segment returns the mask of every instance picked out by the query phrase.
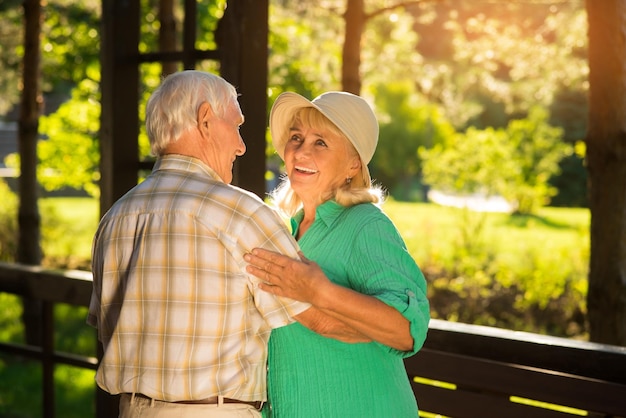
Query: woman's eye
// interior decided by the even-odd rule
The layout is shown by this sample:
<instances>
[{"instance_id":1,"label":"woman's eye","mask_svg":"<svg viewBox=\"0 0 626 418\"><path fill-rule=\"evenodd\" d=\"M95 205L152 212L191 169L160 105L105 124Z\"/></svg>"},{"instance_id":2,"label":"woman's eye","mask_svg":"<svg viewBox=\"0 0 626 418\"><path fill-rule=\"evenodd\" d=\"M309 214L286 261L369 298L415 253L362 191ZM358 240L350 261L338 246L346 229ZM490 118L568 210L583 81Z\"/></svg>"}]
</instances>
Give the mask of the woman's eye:
<instances>
[{"instance_id":1,"label":"woman's eye","mask_svg":"<svg viewBox=\"0 0 626 418\"><path fill-rule=\"evenodd\" d=\"M319 138L316 142L316 145L324 146L325 148L326 144L325 141L324 141L320 139Z\"/></svg>"}]
</instances>

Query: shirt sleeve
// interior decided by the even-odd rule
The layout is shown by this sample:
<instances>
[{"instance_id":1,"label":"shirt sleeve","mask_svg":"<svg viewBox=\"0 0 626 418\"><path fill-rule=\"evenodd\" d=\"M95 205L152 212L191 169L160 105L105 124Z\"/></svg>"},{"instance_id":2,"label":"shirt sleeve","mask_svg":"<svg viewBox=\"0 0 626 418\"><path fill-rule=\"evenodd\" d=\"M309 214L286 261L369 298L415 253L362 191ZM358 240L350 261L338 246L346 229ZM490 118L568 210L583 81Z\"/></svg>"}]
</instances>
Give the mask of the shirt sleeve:
<instances>
[{"instance_id":1,"label":"shirt sleeve","mask_svg":"<svg viewBox=\"0 0 626 418\"><path fill-rule=\"evenodd\" d=\"M101 300L101 286L102 266L101 253L99 246L98 236L101 232L99 227L92 242L92 289L86 322L90 327L98 328L98 323L100 312ZM100 332L98 329L98 337L100 340Z\"/></svg>"},{"instance_id":2,"label":"shirt sleeve","mask_svg":"<svg viewBox=\"0 0 626 418\"><path fill-rule=\"evenodd\" d=\"M283 297L279 297L264 291L258 287L260 279L247 273L245 269L247 264L242 256L256 247L274 251L293 258L298 258L299 246L288 230L286 225L274 210L263 204L251 215L245 228L237 238L239 246L242 252L240 256L240 267L249 279L249 287L254 299L257 308L271 328L276 328L290 324L295 321L294 317L309 308L310 304Z\"/></svg>"},{"instance_id":3,"label":"shirt sleeve","mask_svg":"<svg viewBox=\"0 0 626 418\"><path fill-rule=\"evenodd\" d=\"M356 235L350 262L351 270L351 284L355 290L375 297L398 310L410 323L410 331L414 341L413 350L404 352L380 344L382 348L393 354L403 357L409 357L416 353L422 346L426 337L430 316L430 309L426 291L426 281L421 271L412 257L409 253L403 240L392 222L385 217L371 222L363 223L361 229Z\"/></svg>"}]
</instances>

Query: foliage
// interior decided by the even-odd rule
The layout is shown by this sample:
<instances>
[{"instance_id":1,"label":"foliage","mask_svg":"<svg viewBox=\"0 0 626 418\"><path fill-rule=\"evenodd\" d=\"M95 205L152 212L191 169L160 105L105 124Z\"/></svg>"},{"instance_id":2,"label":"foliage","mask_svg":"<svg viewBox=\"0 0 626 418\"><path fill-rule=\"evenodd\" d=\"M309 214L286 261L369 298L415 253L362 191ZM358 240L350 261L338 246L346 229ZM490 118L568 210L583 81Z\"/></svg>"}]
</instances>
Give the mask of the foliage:
<instances>
[{"instance_id":1,"label":"foliage","mask_svg":"<svg viewBox=\"0 0 626 418\"><path fill-rule=\"evenodd\" d=\"M384 142L382 125L388 122L387 116L398 117L398 108L404 103L377 99L381 85L412 83L411 100L420 100L440 108L444 115L457 129L465 131L470 127L499 129L529 113L532 106L551 107L553 126L563 126L565 139L573 144L585 130L587 119L580 114L586 110L588 66L586 60L586 17L582 2L550 3L420 2L395 8L395 2L368 0L364 11L369 17L361 41L361 62L362 94L377 102L377 112L381 117L381 146ZM271 2L270 75L270 103L282 90L294 90L313 97L321 90L334 87L328 80L328 56L339 57L339 49L326 43L327 38L341 39L343 22L337 19L345 8L345 0L330 0L320 4L310 1L298 2L284 0ZM404 175L399 183L386 177L388 157L375 158L371 165L372 172L399 198L417 198L414 192L403 193L418 182L410 175ZM573 164L566 168L575 169L574 177L554 177L549 185L571 185L569 192L558 197L574 204L585 201L584 166ZM396 166L412 171L420 162L420 156L410 152L397 152ZM310 45L319 39L325 54L315 54L316 61L311 62ZM296 35L307 48L299 48L290 41ZM272 158L273 150L268 146L268 156ZM402 132L402 137L409 138L411 134ZM271 161L270 166L280 165Z\"/></svg>"},{"instance_id":2,"label":"foliage","mask_svg":"<svg viewBox=\"0 0 626 418\"><path fill-rule=\"evenodd\" d=\"M15 104L19 102L19 92L20 78L19 67L21 60L18 50L23 42L22 17L23 13L20 0L3 0L0 4L0 18L2 23L0 30L0 72L2 76L0 80L0 115L5 115Z\"/></svg>"},{"instance_id":3,"label":"foliage","mask_svg":"<svg viewBox=\"0 0 626 418\"><path fill-rule=\"evenodd\" d=\"M72 98L62 104L56 112L48 116L41 116L39 122L39 131L46 139L38 141L38 158L37 171L39 183L48 191L60 190L66 187L77 189L83 189L93 197L99 197L99 188L97 184L100 177L99 170L100 155L98 137L100 108L98 86L97 81L85 79L72 92ZM19 169L19 154L13 154L6 158L7 166Z\"/></svg>"},{"instance_id":4,"label":"foliage","mask_svg":"<svg viewBox=\"0 0 626 418\"><path fill-rule=\"evenodd\" d=\"M43 57L44 89L48 94L72 95L54 113L40 118L40 133L45 139L38 143L38 180L47 191L58 190L67 187L84 190L92 196L99 196L99 134L100 100L99 85L100 77L98 25L99 21L98 2L94 0L79 3L57 0L46 11L42 40ZM198 20L199 47L215 48L213 32L225 6L225 0L208 2L203 9L211 13L203 13ZM157 49L159 25L156 20L157 13L156 4L144 1L142 5L143 14L139 51L146 52ZM160 64L146 64L141 66L142 83L142 105L146 102L149 95L159 83L162 73ZM149 143L142 123L138 142L141 158L149 157ZM19 167L19 155L14 155L6 161L9 166ZM179 6L174 14L182 21L182 10ZM145 106L140 106L140 116L143 121ZM206 65L201 65L199 69L208 69Z\"/></svg>"},{"instance_id":5,"label":"foliage","mask_svg":"<svg viewBox=\"0 0 626 418\"><path fill-rule=\"evenodd\" d=\"M41 264L46 267L90 270L91 243L99 218L99 201L95 199L81 198L62 198L57 197L40 199L39 205L42 216L42 248L44 257Z\"/></svg>"},{"instance_id":6,"label":"foliage","mask_svg":"<svg viewBox=\"0 0 626 418\"><path fill-rule=\"evenodd\" d=\"M509 201L516 202L519 214L532 214L537 208L549 204L549 198L556 194L556 189L549 185L549 178L559 170L558 164L563 157L572 153L572 147L562 142L562 129L547 124L548 114L545 109L538 107L532 107L527 119L510 121L506 129L506 136L514 148L512 155L517 167L510 179L507 178L507 187L499 192Z\"/></svg>"},{"instance_id":7,"label":"foliage","mask_svg":"<svg viewBox=\"0 0 626 418\"><path fill-rule=\"evenodd\" d=\"M368 0L365 11L369 17L362 37L361 70L364 96L381 103L376 108L381 117L398 115L395 102L375 98L387 82L412 83L410 101L422 100L436 106L457 129L503 127L535 104L551 107L554 122L564 127L567 141L577 141L585 130L585 117L579 117L586 104L587 81L585 15L581 2L550 4L511 2L504 4L490 4L482 2L420 2L400 8L385 0ZM278 0L270 2L269 106L280 92L290 89L311 98L326 90L338 89L340 85L344 0L311 1ZM91 73L98 65L98 44L99 4L97 0L78 2L54 0L46 6L42 41L43 55L44 92L66 95L84 79L97 80ZM12 36L0 46L1 57L7 64L4 80L10 80L17 72L20 54L19 37L19 1L0 8L4 36ZM371 166L397 197L417 181L410 172L419 172L420 157L413 152L399 154L398 167L410 167L400 182L387 178L386 158L378 158ZM198 17L198 48L215 48L213 32L225 6L225 1L202 0ZM157 50L159 29L157 3L143 0L139 51L148 52ZM142 64L143 94L148 94L160 78L160 64ZM95 194L92 185L98 178L97 172L92 179L56 166L53 170L71 183L83 182ZM566 201L584 201L584 167L579 164L568 166L576 169L577 186L570 189L570 193L579 193ZM276 172L280 165L268 141L269 166ZM141 156L147 156L147 139L142 131L140 137ZM77 170L97 163L89 153ZM80 150L89 150L91 138L83 137L86 143L76 147ZM184 13L177 5L173 14L180 23ZM570 179L562 178L551 182L560 187ZM388 127L397 133L403 121ZM17 97L15 91L6 93L3 98ZM72 92L73 99L86 96ZM402 137L412 138L411 131ZM74 138L85 134L80 130ZM313 50L324 52L311 54Z\"/></svg>"},{"instance_id":8,"label":"foliage","mask_svg":"<svg viewBox=\"0 0 626 418\"><path fill-rule=\"evenodd\" d=\"M44 111L48 113L55 108L56 95L66 95L74 83L85 77L86 69L91 63L98 62L99 56L98 33L100 0L85 0L78 2L71 0L52 0L47 2L43 10L41 50L42 91L47 99ZM23 18L22 1L4 0L0 5L0 61L0 70L3 75L0 79L0 115L4 115L18 103L21 89L20 65L24 50L23 43Z\"/></svg>"},{"instance_id":9,"label":"foliage","mask_svg":"<svg viewBox=\"0 0 626 418\"><path fill-rule=\"evenodd\" d=\"M434 317L566 337L582 337L585 331L585 300L589 251L589 211L585 209L539 208L536 215L510 215L503 213L482 213L431 204L402 202L389 199L383 207L400 231L411 254L425 272L428 279ZM45 228L43 234L54 239L47 239L47 263L59 261L59 265L49 264L50 267L66 267L70 255L50 258L50 254L62 254L64 250L88 258L92 237L97 225L97 200L81 198L65 199L44 199L46 213L57 213L56 234ZM62 243L61 234L73 236L71 250ZM89 260L74 261L74 266L89 266ZM80 212L83 218L82 223L76 223ZM43 222L49 225L49 218L44 218ZM69 317L60 321L71 323ZM59 343L70 339L61 337Z\"/></svg>"},{"instance_id":10,"label":"foliage","mask_svg":"<svg viewBox=\"0 0 626 418\"><path fill-rule=\"evenodd\" d=\"M41 227L43 259L41 264L46 267L90 270L89 262L91 255L91 242L99 217L99 200L82 198L43 198L39 202L41 217ZM7 262L14 262L16 258L18 231L17 225L18 211L18 199L15 193L10 190L4 181L0 180L0 198L4 202L0 207L0 261ZM0 322L0 330L4 328Z\"/></svg>"},{"instance_id":11,"label":"foliage","mask_svg":"<svg viewBox=\"0 0 626 418\"><path fill-rule=\"evenodd\" d=\"M317 6L312 2L292 1L282 7L271 0L269 14L269 78L268 83L271 102L283 91L295 91L307 97L312 98L327 90L338 90L340 85L341 64L340 60L343 35L343 26L339 15L333 10Z\"/></svg>"},{"instance_id":12,"label":"foliage","mask_svg":"<svg viewBox=\"0 0 626 418\"><path fill-rule=\"evenodd\" d=\"M557 194L551 199L550 205L564 207L588 207L588 198L587 185L588 181L587 170L585 164L584 154L575 151L574 153L565 156L559 163L559 174L551 177L549 184L558 190ZM584 142L577 142L574 148L576 150L584 148Z\"/></svg>"},{"instance_id":13,"label":"foliage","mask_svg":"<svg viewBox=\"0 0 626 418\"><path fill-rule=\"evenodd\" d=\"M94 67L99 68L99 53L100 49L98 32L100 21L100 12L101 2L97 0L85 0L78 2L71 0L49 0L43 9L42 44L42 92L67 94L72 87L85 78L94 79Z\"/></svg>"},{"instance_id":14,"label":"foliage","mask_svg":"<svg viewBox=\"0 0 626 418\"><path fill-rule=\"evenodd\" d=\"M550 107L550 123L554 126L561 126L564 130L564 141L574 145L574 152L560 161L560 173L550 178L550 184L559 191L551 201L552 205L576 207L588 207L587 174L587 169L585 165L585 140L587 132L588 107L587 102L587 94L579 89L564 86L555 94L555 99Z\"/></svg>"},{"instance_id":15,"label":"foliage","mask_svg":"<svg viewBox=\"0 0 626 418\"><path fill-rule=\"evenodd\" d=\"M17 195L12 191L4 180L0 179L0 199L3 203L0 206L0 261L11 261L15 260L17 249L17 231L18 227L17 223L18 201Z\"/></svg>"},{"instance_id":16,"label":"foliage","mask_svg":"<svg viewBox=\"0 0 626 418\"><path fill-rule=\"evenodd\" d=\"M380 127L379 142L371 164L373 177L387 187L396 199L415 200L415 196L401 195L399 185L408 183L413 179L419 180L421 176L421 162L417 150L421 147L429 149L435 145L443 143L448 137L454 134L454 130L438 107L422 100L415 93L413 83L406 81L398 81L379 85L374 89L375 103L379 113Z\"/></svg>"},{"instance_id":17,"label":"foliage","mask_svg":"<svg viewBox=\"0 0 626 418\"><path fill-rule=\"evenodd\" d=\"M434 318L572 338L585 338L587 330L585 301L589 254L589 211L584 209L543 208L538 210L538 215L520 215L512 216L502 213L482 213L450 207L440 207L432 204L399 202L390 200L383 207L399 229L409 250L424 272L428 282L428 294Z\"/></svg>"},{"instance_id":18,"label":"foliage","mask_svg":"<svg viewBox=\"0 0 626 418\"><path fill-rule=\"evenodd\" d=\"M99 197L99 188L97 184L99 177L99 166L100 156L98 139L100 108L99 101L98 80L83 79L72 92L72 98L61 105L59 109L53 115L40 117L40 132L48 139L38 142L38 156L40 161L37 166L39 183L48 190L57 190L67 186L77 189L83 189L94 197ZM95 70L93 75L100 75Z\"/></svg>"},{"instance_id":19,"label":"foliage","mask_svg":"<svg viewBox=\"0 0 626 418\"><path fill-rule=\"evenodd\" d=\"M414 30L415 16L400 7L393 7L386 9L391 2L384 0L367 0L366 5L366 13L372 17L367 21L362 38L361 64L362 94L367 95L375 95L379 87L384 84L397 82L401 83L408 82L412 83L411 94L417 94L421 101L427 102L418 87L418 83L424 63L424 58L418 51L419 34ZM383 110L389 114L393 114L395 105L389 102L390 107ZM377 13L385 9L385 13ZM398 4L403 3L398 1L393 3Z\"/></svg>"},{"instance_id":20,"label":"foliage","mask_svg":"<svg viewBox=\"0 0 626 418\"><path fill-rule=\"evenodd\" d=\"M582 1L564 2L423 2L412 11L416 22L414 27L419 37L418 49L424 59L423 65L415 70L415 75L420 91L432 101L443 105L449 118L460 131L470 126L484 128L488 126L503 127L509 119L528 112L530 107L536 105L548 106L560 98L556 93L564 88L581 93L581 97L586 94L588 69L586 50L586 16Z\"/></svg>"},{"instance_id":21,"label":"foliage","mask_svg":"<svg viewBox=\"0 0 626 418\"><path fill-rule=\"evenodd\" d=\"M488 128L481 130L471 127L465 133L452 136L449 142L436 146L430 150L421 147L419 153L424 161L424 174L425 182L436 188L444 191L465 194L479 193L488 196L500 195L516 206L518 212L524 214L534 213L538 208L548 204L549 198L557 192L549 183L549 178L559 170L559 160L572 152L572 148L561 141L562 129L547 124L548 116L544 108L533 107L526 119L513 120L503 129Z\"/></svg>"}]
</instances>

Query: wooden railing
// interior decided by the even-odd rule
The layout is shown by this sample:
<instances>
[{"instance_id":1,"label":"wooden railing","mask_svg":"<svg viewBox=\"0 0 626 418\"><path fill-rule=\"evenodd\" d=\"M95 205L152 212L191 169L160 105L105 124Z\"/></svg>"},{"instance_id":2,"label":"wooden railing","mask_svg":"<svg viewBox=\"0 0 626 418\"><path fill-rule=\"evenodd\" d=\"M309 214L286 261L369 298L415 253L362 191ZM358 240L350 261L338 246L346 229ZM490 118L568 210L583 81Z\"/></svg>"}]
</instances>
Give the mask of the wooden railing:
<instances>
[{"instance_id":1,"label":"wooden railing","mask_svg":"<svg viewBox=\"0 0 626 418\"><path fill-rule=\"evenodd\" d=\"M51 270L38 267L4 263L0 263L0 292L10 293L42 302L42 315L40 319L43 329L42 346L25 345L0 342L0 352L20 356L40 362L42 369L42 386L41 391L43 400L41 416L45 418L55 418L54 366L58 364L65 364L87 369L95 370L97 366L97 358L66 353L55 350L54 343L54 331L53 309L55 304L62 303L77 306L88 306L92 288L92 276L90 272L73 270ZM96 393L96 418L108 418L117 416L118 404L117 397L111 396L97 388ZM19 386L19 381L14 383Z\"/></svg>"},{"instance_id":2,"label":"wooden railing","mask_svg":"<svg viewBox=\"0 0 626 418\"><path fill-rule=\"evenodd\" d=\"M457 418L496 417L530 417L547 418L585 416L593 418L626 417L626 348L479 326L432 320L425 346L419 353L404 361L423 416L444 416ZM6 292L42 301L43 307L42 321L44 332L43 345L37 347L0 342L0 352L27 357L40 361L43 373L43 417L54 417L54 398L53 372L55 364L67 364L92 370L97 367L97 359L54 351L53 305L59 303L88 307L91 290L91 273L79 271L56 271L15 264L0 263L0 292ZM98 389L96 393L96 418L117 416L117 399Z\"/></svg>"},{"instance_id":3,"label":"wooden railing","mask_svg":"<svg viewBox=\"0 0 626 418\"><path fill-rule=\"evenodd\" d=\"M626 417L626 348L480 326L432 320L424 349L405 361L421 411L457 418L493 417L520 418L535 417L548 418L584 416L593 418Z\"/></svg>"}]
</instances>

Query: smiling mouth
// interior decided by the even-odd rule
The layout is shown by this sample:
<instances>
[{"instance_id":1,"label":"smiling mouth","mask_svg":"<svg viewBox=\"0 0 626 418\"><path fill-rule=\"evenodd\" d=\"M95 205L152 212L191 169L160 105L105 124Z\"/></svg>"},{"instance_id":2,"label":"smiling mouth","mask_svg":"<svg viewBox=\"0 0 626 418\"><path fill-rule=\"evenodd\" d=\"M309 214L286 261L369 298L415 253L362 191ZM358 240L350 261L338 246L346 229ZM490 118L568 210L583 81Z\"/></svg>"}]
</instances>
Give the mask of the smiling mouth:
<instances>
[{"instance_id":1,"label":"smiling mouth","mask_svg":"<svg viewBox=\"0 0 626 418\"><path fill-rule=\"evenodd\" d=\"M295 167L295 170L302 173L313 174L317 173L318 171L316 170L303 167Z\"/></svg>"}]
</instances>

